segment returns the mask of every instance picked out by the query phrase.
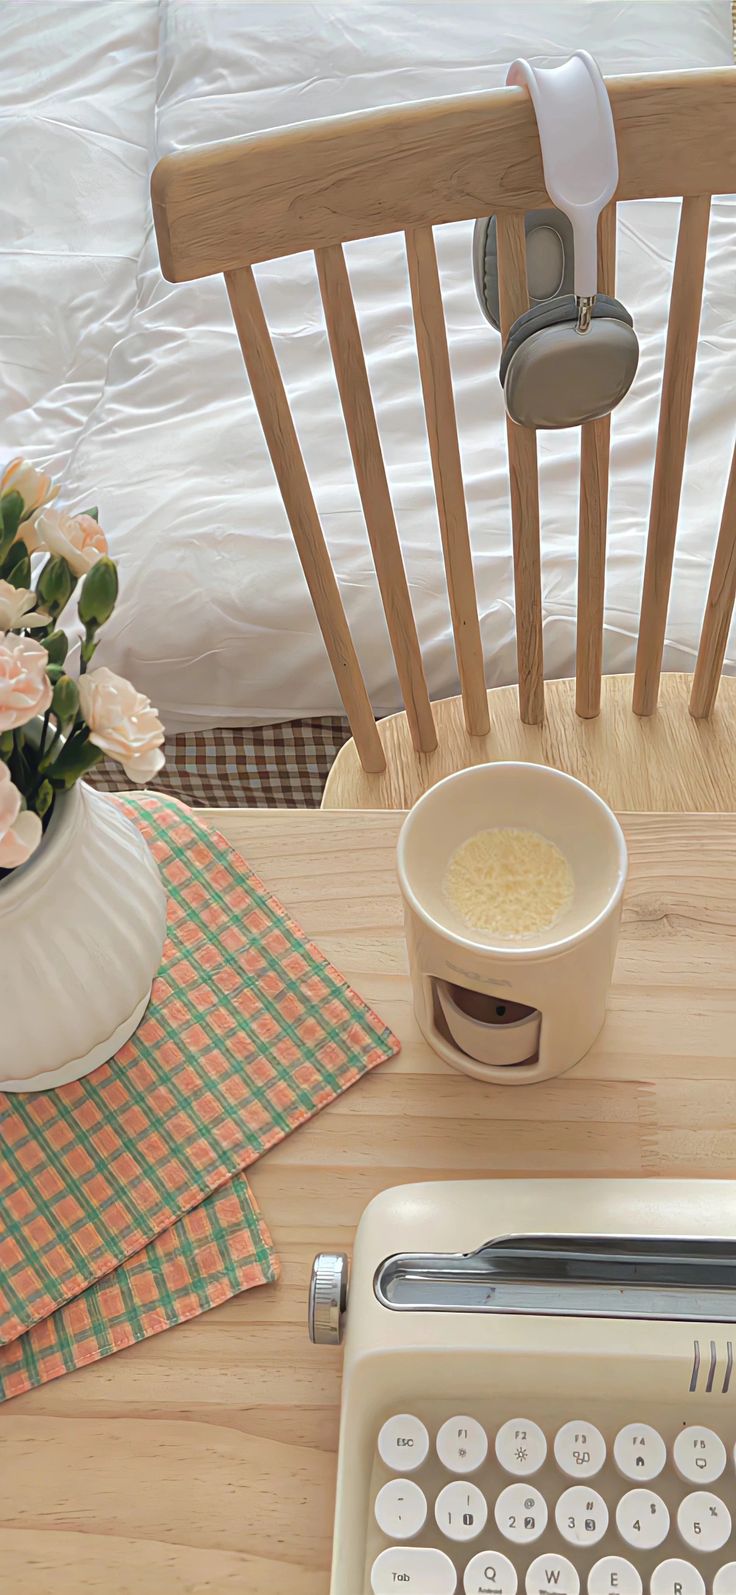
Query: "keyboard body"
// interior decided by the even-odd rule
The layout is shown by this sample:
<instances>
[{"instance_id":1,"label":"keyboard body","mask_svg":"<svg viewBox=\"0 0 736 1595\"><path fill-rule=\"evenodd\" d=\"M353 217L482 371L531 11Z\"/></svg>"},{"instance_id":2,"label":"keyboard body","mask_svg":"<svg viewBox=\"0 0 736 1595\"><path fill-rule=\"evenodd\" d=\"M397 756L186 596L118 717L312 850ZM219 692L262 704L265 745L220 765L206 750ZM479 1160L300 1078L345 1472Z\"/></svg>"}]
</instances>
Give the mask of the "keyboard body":
<instances>
[{"instance_id":1,"label":"keyboard body","mask_svg":"<svg viewBox=\"0 0 736 1595\"><path fill-rule=\"evenodd\" d=\"M347 1314L331 1595L707 1595L736 1595L736 1377L733 1373L736 1295L729 1286L736 1259L736 1189L724 1182L474 1181L407 1186L383 1193L366 1210L356 1236ZM490 1274L472 1263L499 1242Z\"/></svg>"}]
</instances>

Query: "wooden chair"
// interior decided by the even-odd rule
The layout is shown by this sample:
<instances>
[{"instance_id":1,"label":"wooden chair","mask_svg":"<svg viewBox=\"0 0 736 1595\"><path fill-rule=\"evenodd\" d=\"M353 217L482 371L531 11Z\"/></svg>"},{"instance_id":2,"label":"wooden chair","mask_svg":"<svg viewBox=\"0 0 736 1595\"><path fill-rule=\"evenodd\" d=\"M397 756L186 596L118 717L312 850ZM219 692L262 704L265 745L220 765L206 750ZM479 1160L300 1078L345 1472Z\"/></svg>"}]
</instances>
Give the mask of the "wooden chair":
<instances>
[{"instance_id":1,"label":"wooden chair","mask_svg":"<svg viewBox=\"0 0 736 1595\"><path fill-rule=\"evenodd\" d=\"M612 79L609 85L621 164L617 200L681 195L682 204L669 314L635 674L601 677L610 418L582 427L579 518L577 678L544 683L536 432L507 423L519 687L486 689L442 299L432 227L496 212L503 330L527 307L523 212L547 204L535 118L526 92L516 88L328 120L164 158L152 176L154 215L163 271L172 282L223 272L250 383L310 593L353 733L330 772L324 802L328 807L407 807L441 776L472 763L511 758L547 762L585 779L619 809L734 809L736 805L736 681L720 677L736 590L736 452L731 466L694 676L661 672L700 312L711 195L736 190L736 69ZM320 524L252 269L253 263L293 253L294 237L314 251L333 363L405 709L376 725ZM462 696L430 704L343 247L348 240L404 231L418 356ZM616 201L600 217L600 289L615 292Z\"/></svg>"}]
</instances>

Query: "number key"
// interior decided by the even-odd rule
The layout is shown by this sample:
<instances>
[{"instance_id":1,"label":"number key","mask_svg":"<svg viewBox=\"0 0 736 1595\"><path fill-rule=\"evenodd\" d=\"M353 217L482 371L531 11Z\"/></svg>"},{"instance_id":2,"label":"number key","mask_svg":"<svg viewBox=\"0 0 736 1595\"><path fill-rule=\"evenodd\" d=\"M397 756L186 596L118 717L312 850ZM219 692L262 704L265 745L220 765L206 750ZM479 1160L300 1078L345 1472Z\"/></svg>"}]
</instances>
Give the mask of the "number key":
<instances>
[{"instance_id":1,"label":"number key","mask_svg":"<svg viewBox=\"0 0 736 1595\"><path fill-rule=\"evenodd\" d=\"M661 1545L669 1532L670 1518L668 1508L659 1496L647 1489L632 1489L619 1500L616 1511L616 1522L619 1533L627 1544L639 1550L653 1549Z\"/></svg>"},{"instance_id":2,"label":"number key","mask_svg":"<svg viewBox=\"0 0 736 1595\"><path fill-rule=\"evenodd\" d=\"M731 1534L731 1516L727 1507L717 1496L706 1491L693 1491L680 1502L677 1514L678 1531L687 1546L703 1554L721 1549Z\"/></svg>"},{"instance_id":3,"label":"number key","mask_svg":"<svg viewBox=\"0 0 736 1595\"><path fill-rule=\"evenodd\" d=\"M440 1492L435 1503L435 1517L438 1527L446 1537L454 1541L463 1542L475 1538L484 1529L487 1519L487 1503L480 1490L474 1484L456 1480L446 1485Z\"/></svg>"},{"instance_id":4,"label":"number key","mask_svg":"<svg viewBox=\"0 0 736 1595\"><path fill-rule=\"evenodd\" d=\"M605 1535L608 1525L608 1510L605 1502L597 1492L584 1485L576 1485L565 1491L558 1499L555 1510L555 1518L558 1530L564 1539L575 1546L594 1545Z\"/></svg>"},{"instance_id":5,"label":"number key","mask_svg":"<svg viewBox=\"0 0 736 1595\"><path fill-rule=\"evenodd\" d=\"M515 1483L502 1490L495 1503L495 1520L498 1528L505 1538L517 1544L528 1544L539 1538L547 1527L548 1513L545 1499L537 1489L525 1483Z\"/></svg>"}]
</instances>

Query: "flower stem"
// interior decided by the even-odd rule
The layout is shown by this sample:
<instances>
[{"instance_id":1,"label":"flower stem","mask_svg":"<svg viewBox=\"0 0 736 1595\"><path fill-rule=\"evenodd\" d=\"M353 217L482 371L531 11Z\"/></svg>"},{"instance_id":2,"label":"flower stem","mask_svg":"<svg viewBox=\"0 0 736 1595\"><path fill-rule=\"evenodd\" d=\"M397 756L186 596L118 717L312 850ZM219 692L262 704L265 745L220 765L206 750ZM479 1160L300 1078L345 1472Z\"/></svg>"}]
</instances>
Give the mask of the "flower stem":
<instances>
[{"instance_id":1,"label":"flower stem","mask_svg":"<svg viewBox=\"0 0 736 1595\"><path fill-rule=\"evenodd\" d=\"M50 718L51 708L49 707L45 713L43 720L41 735L38 751L38 757L39 765L44 753Z\"/></svg>"},{"instance_id":2,"label":"flower stem","mask_svg":"<svg viewBox=\"0 0 736 1595\"><path fill-rule=\"evenodd\" d=\"M62 730L60 725L58 725L43 759L38 763L38 773L42 776L49 766L52 761L52 755L62 735Z\"/></svg>"}]
</instances>

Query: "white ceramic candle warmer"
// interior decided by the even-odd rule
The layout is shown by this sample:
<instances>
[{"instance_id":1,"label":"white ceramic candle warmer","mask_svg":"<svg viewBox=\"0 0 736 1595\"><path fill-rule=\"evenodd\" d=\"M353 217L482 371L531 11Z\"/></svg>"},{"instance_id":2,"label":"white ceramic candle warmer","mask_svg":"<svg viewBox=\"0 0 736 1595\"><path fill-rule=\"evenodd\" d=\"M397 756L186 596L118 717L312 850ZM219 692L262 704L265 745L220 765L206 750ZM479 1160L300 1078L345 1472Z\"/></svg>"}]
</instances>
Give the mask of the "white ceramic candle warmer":
<instances>
[{"instance_id":1,"label":"white ceramic candle warmer","mask_svg":"<svg viewBox=\"0 0 736 1595\"><path fill-rule=\"evenodd\" d=\"M451 1065L482 1080L515 1084L533 1083L570 1069L588 1050L602 1027L614 961L627 868L626 844L618 821L602 799L578 780L543 765L498 762L465 769L433 786L407 815L398 843L398 865L417 1021L429 1045ZM444 896L443 881L451 855L472 835L498 826L532 830L554 842L567 858L575 881L572 900L549 930L511 939L471 927Z\"/></svg>"}]
</instances>

